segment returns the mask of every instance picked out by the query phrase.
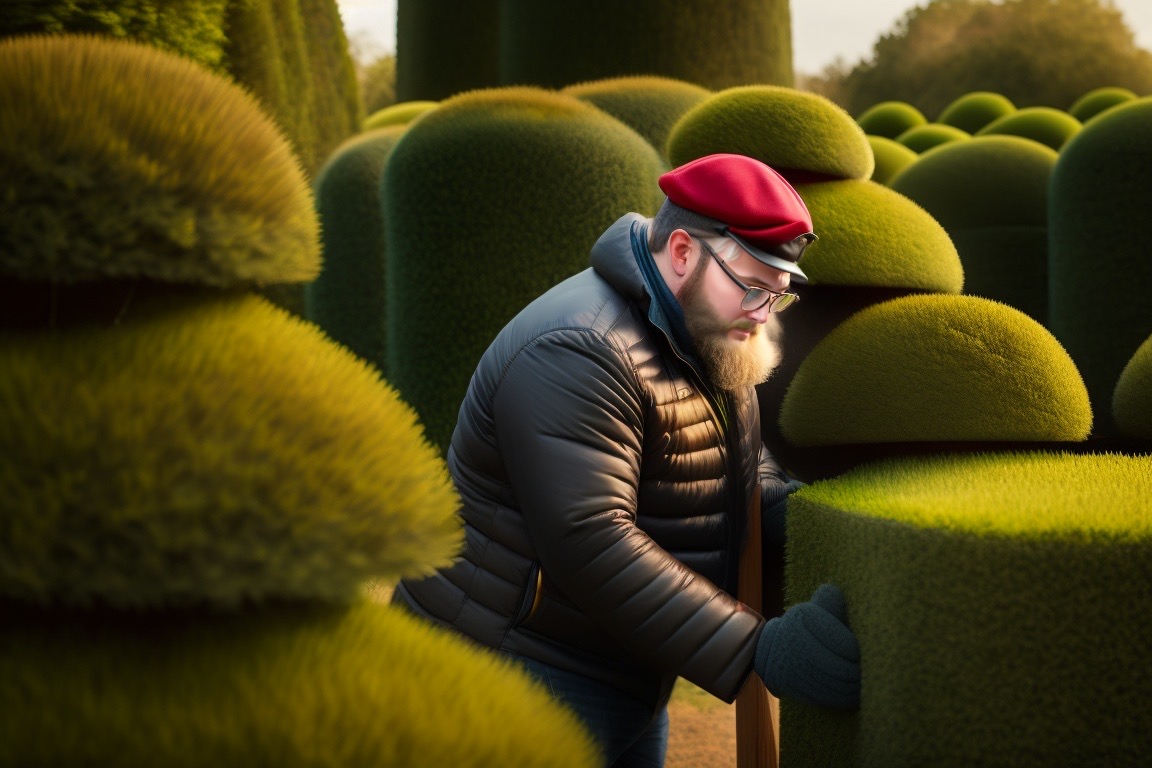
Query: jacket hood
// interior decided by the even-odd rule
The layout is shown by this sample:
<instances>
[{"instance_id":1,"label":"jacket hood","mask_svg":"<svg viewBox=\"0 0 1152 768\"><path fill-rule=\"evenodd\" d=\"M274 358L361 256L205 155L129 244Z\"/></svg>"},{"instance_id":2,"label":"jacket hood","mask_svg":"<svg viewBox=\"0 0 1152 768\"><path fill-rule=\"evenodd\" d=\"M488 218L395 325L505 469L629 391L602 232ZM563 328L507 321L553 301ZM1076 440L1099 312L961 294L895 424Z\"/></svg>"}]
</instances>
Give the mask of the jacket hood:
<instances>
[{"instance_id":1,"label":"jacket hood","mask_svg":"<svg viewBox=\"0 0 1152 768\"><path fill-rule=\"evenodd\" d=\"M590 264L596 272L626 297L646 306L650 296L647 286L636 259L632 244L633 237L647 236L646 229L641 233L641 228L651 220L637 213L628 213L621 217L601 235L591 249Z\"/></svg>"}]
</instances>

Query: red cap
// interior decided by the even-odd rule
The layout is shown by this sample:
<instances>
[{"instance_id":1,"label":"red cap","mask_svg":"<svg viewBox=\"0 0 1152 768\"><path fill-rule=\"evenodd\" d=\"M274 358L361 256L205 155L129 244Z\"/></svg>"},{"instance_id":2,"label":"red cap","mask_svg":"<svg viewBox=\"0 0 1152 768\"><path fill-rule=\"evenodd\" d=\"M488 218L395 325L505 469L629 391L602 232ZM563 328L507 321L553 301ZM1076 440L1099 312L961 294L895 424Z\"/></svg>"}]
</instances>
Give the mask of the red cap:
<instances>
[{"instance_id":1,"label":"red cap","mask_svg":"<svg viewBox=\"0 0 1152 768\"><path fill-rule=\"evenodd\" d=\"M807 245L816 239L808 209L795 189L777 172L757 159L737 154L713 154L689 162L660 176L659 186L671 202L690 211L715 219L726 226L717 229L717 233L731 237L755 258L768 265L796 276L801 283L808 280L797 264Z\"/></svg>"}]
</instances>

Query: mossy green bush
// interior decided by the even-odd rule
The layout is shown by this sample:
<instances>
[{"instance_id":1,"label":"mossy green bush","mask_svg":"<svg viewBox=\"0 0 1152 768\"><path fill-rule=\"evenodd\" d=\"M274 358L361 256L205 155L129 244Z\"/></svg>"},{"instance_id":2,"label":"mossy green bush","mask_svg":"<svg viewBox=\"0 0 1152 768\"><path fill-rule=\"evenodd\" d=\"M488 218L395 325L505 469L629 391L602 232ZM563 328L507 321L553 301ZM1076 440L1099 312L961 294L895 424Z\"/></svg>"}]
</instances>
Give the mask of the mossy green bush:
<instances>
[{"instance_id":1,"label":"mossy green bush","mask_svg":"<svg viewBox=\"0 0 1152 768\"><path fill-rule=\"evenodd\" d=\"M1152 315L1148 310L1147 288L1152 282L1152 260L1148 255L1148 191L1152 186L1152 97L1146 97L1115 106L1092 119L1064 146L1052 175L1049 197L1049 326L1082 371L1096 411L1096 430L1102 435L1113 434L1110 402L1121 371L1152 331Z\"/></svg>"},{"instance_id":2,"label":"mossy green bush","mask_svg":"<svg viewBox=\"0 0 1152 768\"><path fill-rule=\"evenodd\" d=\"M785 439L801 447L869 443L972 441L1080 441L1088 436L1093 418L1088 394L1076 366L1053 336L1034 320L1012 307L980 297L934 294L901 297L863 309L835 328L809 353L790 383L778 418Z\"/></svg>"},{"instance_id":3,"label":"mossy green bush","mask_svg":"<svg viewBox=\"0 0 1152 768\"><path fill-rule=\"evenodd\" d=\"M709 0L584 0L578 3L551 3L534 0L505 0L500 4L500 85L532 85L552 88L628 74L642 74L688 81L713 90L751 83L793 85L791 15L788 0L730 0L722 4Z\"/></svg>"},{"instance_id":4,"label":"mossy green bush","mask_svg":"<svg viewBox=\"0 0 1152 768\"><path fill-rule=\"evenodd\" d=\"M587 267L589 250L601 233L625 212L634 211L651 217L664 199L656 183L665 166L657 151L632 129L593 106L573 97L535 87L477 90L448 99L411 126L393 149L385 170L383 199L387 244L387 351L389 378L416 409L433 442L446 448L464 392L481 354L508 320L551 285Z\"/></svg>"},{"instance_id":5,"label":"mossy green bush","mask_svg":"<svg viewBox=\"0 0 1152 768\"><path fill-rule=\"evenodd\" d=\"M702 86L671 78L648 76L624 76L580 83L563 88L562 92L592 104L629 126L643 137L665 157L667 140L672 128L683 114L709 96L711 92Z\"/></svg>"},{"instance_id":6,"label":"mossy green bush","mask_svg":"<svg viewBox=\"0 0 1152 768\"><path fill-rule=\"evenodd\" d=\"M179 614L69 615L26 614L5 606L0 621L0 765L93 765L245 768L252 765L394 767L489 766L590 767L598 764L593 744L574 717L515 665L393 607L363 602L348 610L319 606L267 607L226 615Z\"/></svg>"},{"instance_id":7,"label":"mossy green bush","mask_svg":"<svg viewBox=\"0 0 1152 768\"><path fill-rule=\"evenodd\" d=\"M940 113L935 122L939 124L949 125L960 129L970 134L974 134L992 122L1016 111L1016 105L1005 96L999 93L988 91L975 91L963 95L948 104Z\"/></svg>"},{"instance_id":8,"label":"mossy green bush","mask_svg":"<svg viewBox=\"0 0 1152 768\"><path fill-rule=\"evenodd\" d=\"M919 109L907 102L894 100L880 102L870 107L855 118L866 134L893 139L913 127L928 123L927 119Z\"/></svg>"},{"instance_id":9,"label":"mossy green bush","mask_svg":"<svg viewBox=\"0 0 1152 768\"><path fill-rule=\"evenodd\" d=\"M91 326L56 332L0 335L5 364L0 380L0 495L7 500L0 527L0 596L32 604L73 605L104 604L128 608L206 604L231 606L276 598L349 600L364 579L419 574L451 559L460 543L456 496L437 452L423 440L414 414L369 366L332 343L316 328L255 297L198 291L185 296L137 300L115 327Z\"/></svg>"},{"instance_id":10,"label":"mossy green bush","mask_svg":"<svg viewBox=\"0 0 1152 768\"><path fill-rule=\"evenodd\" d=\"M363 125L363 130L367 131L397 125L405 125L425 112L438 106L439 102L427 100L417 100L393 104L376 111L366 118Z\"/></svg>"},{"instance_id":11,"label":"mossy green bush","mask_svg":"<svg viewBox=\"0 0 1152 768\"><path fill-rule=\"evenodd\" d=\"M893 177L907 166L917 159L918 155L914 151L890 138L877 135L868 135L868 140L873 152L875 165L871 180L889 187Z\"/></svg>"},{"instance_id":12,"label":"mossy green bush","mask_svg":"<svg viewBox=\"0 0 1152 768\"><path fill-rule=\"evenodd\" d=\"M1074 118L1083 123L1100 113L1109 108L1138 98L1137 94L1128 88L1111 86L1094 89L1080 96L1067 111Z\"/></svg>"},{"instance_id":13,"label":"mossy green bush","mask_svg":"<svg viewBox=\"0 0 1152 768\"><path fill-rule=\"evenodd\" d=\"M225 47L225 12L230 0L89 0L85 3L74 0L24 0L20 2L6 2L0 20L0 38L34 34L89 34L150 44L169 52L189 58L210 69L220 69Z\"/></svg>"},{"instance_id":14,"label":"mossy green bush","mask_svg":"<svg viewBox=\"0 0 1152 768\"><path fill-rule=\"evenodd\" d=\"M1119 432L1126 436L1152 441L1152 335L1137 350L1122 371L1113 394L1112 403L1112 413Z\"/></svg>"},{"instance_id":15,"label":"mossy green bush","mask_svg":"<svg viewBox=\"0 0 1152 768\"><path fill-rule=\"evenodd\" d=\"M396 98L398 102L427 100L438 101L469 90L494 87L500 84L499 74L501 51L501 0L472 0L464 4L453 0L427 0L412 2L406 1L396 3Z\"/></svg>"},{"instance_id":16,"label":"mossy green bush","mask_svg":"<svg viewBox=\"0 0 1152 768\"><path fill-rule=\"evenodd\" d=\"M919 154L946 143L966 140L972 137L969 133L954 126L934 122L912 127L896 137L896 141Z\"/></svg>"},{"instance_id":17,"label":"mossy green bush","mask_svg":"<svg viewBox=\"0 0 1152 768\"><path fill-rule=\"evenodd\" d=\"M993 121L976 132L977 136L996 135L1013 135L1027 138L1045 145L1057 151L1082 128L1081 122L1062 110L1049 107L1032 106L1019 109Z\"/></svg>"},{"instance_id":18,"label":"mossy green bush","mask_svg":"<svg viewBox=\"0 0 1152 768\"><path fill-rule=\"evenodd\" d=\"M958 251L965 272L965 292L1004 302L1021 310L1042 324L1047 323L1048 257L1047 221L1049 180L1059 155L1056 151L1040 143L1015 136L986 135L966 141L948 143L924 153L917 162L904 169L891 183L891 188L919 204L945 228Z\"/></svg>"},{"instance_id":19,"label":"mossy green bush","mask_svg":"<svg viewBox=\"0 0 1152 768\"><path fill-rule=\"evenodd\" d=\"M306 287L306 316L339 342L386 374L387 367L386 343L387 301L386 241L381 196L384 168L393 147L407 129L407 125L399 124L368 131L354 137L338 147L319 172L316 182L317 210L321 221L324 264L319 277Z\"/></svg>"},{"instance_id":20,"label":"mossy green bush","mask_svg":"<svg viewBox=\"0 0 1152 768\"><path fill-rule=\"evenodd\" d=\"M868 179L874 169L874 159L864 131L846 111L823 96L782 86L755 85L729 88L713 94L685 113L672 129L667 144L668 157L674 167L709 154L724 152L751 156L773 167L793 183L816 179Z\"/></svg>"},{"instance_id":21,"label":"mossy green bush","mask_svg":"<svg viewBox=\"0 0 1152 768\"><path fill-rule=\"evenodd\" d=\"M306 281L316 277L320 264L317 225L310 186L282 133L245 90L195 63L147 45L91 36L31 36L0 41L0 190L0 274L21 280L67 282L130 278L226 287Z\"/></svg>"},{"instance_id":22,"label":"mossy green bush","mask_svg":"<svg viewBox=\"0 0 1152 768\"><path fill-rule=\"evenodd\" d=\"M866 765L871 766L1115 766L1141 765L1152 751L1152 733L1147 726L1147 696L1152 684L1146 617L1152 613L1152 586L1147 565L1152 555L1152 456L1028 452L942 456L877 462L801 490L789 498L787 588L789 601L805 600L819 583L834 582L846 592L849 624L859 640L863 678L861 707L857 713L839 714L783 700L781 708L781 760L788 766Z\"/></svg>"}]
</instances>

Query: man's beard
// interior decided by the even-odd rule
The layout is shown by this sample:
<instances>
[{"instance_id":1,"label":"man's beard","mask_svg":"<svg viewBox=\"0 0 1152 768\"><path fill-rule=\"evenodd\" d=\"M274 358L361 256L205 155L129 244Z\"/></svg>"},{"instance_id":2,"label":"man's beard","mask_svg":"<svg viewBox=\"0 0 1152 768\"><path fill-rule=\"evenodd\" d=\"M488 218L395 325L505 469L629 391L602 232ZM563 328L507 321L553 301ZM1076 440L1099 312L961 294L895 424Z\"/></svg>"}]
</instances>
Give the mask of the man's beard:
<instances>
[{"instance_id":1,"label":"man's beard","mask_svg":"<svg viewBox=\"0 0 1152 768\"><path fill-rule=\"evenodd\" d=\"M702 297L703 269L697 269L682 288L678 298L683 310L687 327L709 377L717 387L729 391L765 382L782 358L778 341L780 334L779 320L769 313L767 323L759 324L747 319L726 322L717 317ZM749 331L752 335L744 340L734 340L727 335L733 329Z\"/></svg>"}]
</instances>

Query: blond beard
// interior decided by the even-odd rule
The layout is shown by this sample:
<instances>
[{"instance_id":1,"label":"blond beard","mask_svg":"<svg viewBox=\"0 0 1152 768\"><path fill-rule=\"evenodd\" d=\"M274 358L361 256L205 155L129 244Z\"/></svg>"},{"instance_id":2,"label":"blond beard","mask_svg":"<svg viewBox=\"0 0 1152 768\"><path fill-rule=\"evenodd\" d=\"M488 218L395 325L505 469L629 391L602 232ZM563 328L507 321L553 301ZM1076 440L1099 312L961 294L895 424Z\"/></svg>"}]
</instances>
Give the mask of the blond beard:
<instances>
[{"instance_id":1,"label":"blond beard","mask_svg":"<svg viewBox=\"0 0 1152 768\"><path fill-rule=\"evenodd\" d=\"M726 322L717 317L701 297L702 271L698 271L691 276L678 297L682 307L687 327L711 381L719 388L730 391L766 382L782 358L778 342L782 332L776 315L769 314L766 323L759 324L747 319ZM734 340L727 335L734 329L748 331L751 335L746 340Z\"/></svg>"}]
</instances>

